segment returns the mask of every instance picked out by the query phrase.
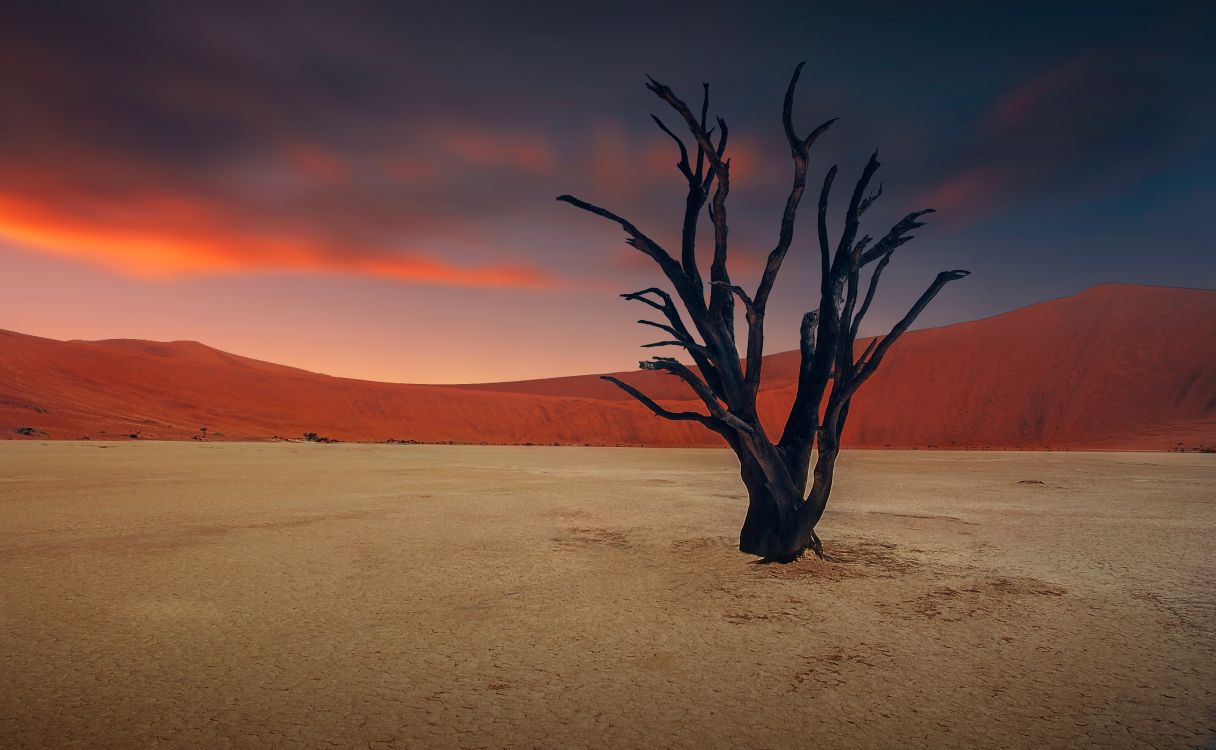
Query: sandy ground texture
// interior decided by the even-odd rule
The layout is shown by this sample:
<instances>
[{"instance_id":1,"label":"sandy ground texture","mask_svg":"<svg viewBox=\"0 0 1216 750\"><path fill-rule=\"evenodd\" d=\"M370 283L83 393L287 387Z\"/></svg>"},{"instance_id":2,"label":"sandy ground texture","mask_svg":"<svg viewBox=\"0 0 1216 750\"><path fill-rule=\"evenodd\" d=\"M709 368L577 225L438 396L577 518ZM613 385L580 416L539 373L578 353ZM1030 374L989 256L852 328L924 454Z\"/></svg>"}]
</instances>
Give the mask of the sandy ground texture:
<instances>
[{"instance_id":1,"label":"sandy ground texture","mask_svg":"<svg viewBox=\"0 0 1216 750\"><path fill-rule=\"evenodd\" d=\"M744 506L732 456L712 450L260 444L0 443L0 747L768 747L1174 748L1210 746L1216 723L1216 456L1137 454L851 452L842 458L840 486L821 532L836 561L760 567L732 549Z\"/></svg>"}]
</instances>

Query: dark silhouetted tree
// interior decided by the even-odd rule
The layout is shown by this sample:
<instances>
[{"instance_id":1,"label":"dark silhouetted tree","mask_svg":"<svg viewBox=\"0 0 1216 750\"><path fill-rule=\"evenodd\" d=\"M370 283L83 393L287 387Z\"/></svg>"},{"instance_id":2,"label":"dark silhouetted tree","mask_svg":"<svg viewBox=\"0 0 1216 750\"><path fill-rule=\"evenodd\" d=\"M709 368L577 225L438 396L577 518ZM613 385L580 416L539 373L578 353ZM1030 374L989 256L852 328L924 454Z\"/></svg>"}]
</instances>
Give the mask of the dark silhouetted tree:
<instances>
[{"instance_id":1,"label":"dark silhouetted tree","mask_svg":"<svg viewBox=\"0 0 1216 750\"><path fill-rule=\"evenodd\" d=\"M793 162L793 176L777 235L757 288L751 293L732 283L727 265L728 247L727 198L731 187L727 124L719 117L714 128L708 125L709 89L706 83L699 116L667 86L651 79L646 87L674 110L692 138L695 151L657 116L652 119L680 150L677 168L688 184L678 258L628 220L608 210L566 194L557 199L616 223L627 233L627 243L656 262L676 296L655 286L620 296L655 309L663 319L638 321L666 333L669 338L646 346L671 346L685 349L696 369L672 357L656 357L640 363L641 369L666 372L685 381L704 406L704 411L670 411L631 385L611 376L603 376L662 418L697 422L721 436L737 455L750 502L740 535L740 550L774 563L797 560L808 548L823 558L823 546L815 530L826 508L851 400L863 383L872 376L891 347L946 284L968 274L961 270L940 272L903 318L885 336L875 337L858 357L853 347L862 321L872 303L882 274L896 249L910 240L931 208L908 214L877 240L859 233L862 216L882 192L869 187L879 166L876 154L869 159L851 193L840 236L833 243L828 228L828 204L838 168L829 169L819 191L817 220L821 276L818 305L803 316L800 335L801 356L796 395L778 441L771 441L758 417L756 403L761 381L765 313L773 286L794 237L796 218L806 185L809 152L816 141L836 120L828 120L803 137L795 129L792 113L797 82L803 65L796 66L784 99L783 124ZM713 228L713 246L708 281L703 278L697 259L697 224L705 208ZM736 299L746 319L746 349L742 361L736 342L735 317Z\"/></svg>"}]
</instances>

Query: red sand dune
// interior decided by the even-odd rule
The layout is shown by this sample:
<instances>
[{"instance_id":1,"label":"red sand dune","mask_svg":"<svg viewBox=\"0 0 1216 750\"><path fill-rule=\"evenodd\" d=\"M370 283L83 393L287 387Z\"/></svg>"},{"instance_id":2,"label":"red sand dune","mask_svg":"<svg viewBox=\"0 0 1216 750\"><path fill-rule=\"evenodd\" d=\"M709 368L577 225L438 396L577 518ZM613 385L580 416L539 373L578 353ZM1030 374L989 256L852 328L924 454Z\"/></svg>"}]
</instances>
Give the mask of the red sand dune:
<instances>
[{"instance_id":1,"label":"red sand dune","mask_svg":"<svg viewBox=\"0 0 1216 750\"><path fill-rule=\"evenodd\" d=\"M340 440L678 446L717 445L719 439L696 425L659 420L609 384L589 375L509 383L451 386L391 384L336 378L228 354L197 343L124 340L63 342L0 331L0 437L21 437L18 428L34 428L33 438L111 438L186 439L206 425L211 439L265 439L314 432ZM1140 449L1195 449L1216 446L1216 292L1126 285L1105 285L987 319L906 333L856 399L846 434L846 445L861 447ZM798 354L785 351L768 357L760 409L770 432L777 435L792 394ZM623 376L672 408L693 408L680 381L662 374L634 372Z\"/></svg>"}]
</instances>

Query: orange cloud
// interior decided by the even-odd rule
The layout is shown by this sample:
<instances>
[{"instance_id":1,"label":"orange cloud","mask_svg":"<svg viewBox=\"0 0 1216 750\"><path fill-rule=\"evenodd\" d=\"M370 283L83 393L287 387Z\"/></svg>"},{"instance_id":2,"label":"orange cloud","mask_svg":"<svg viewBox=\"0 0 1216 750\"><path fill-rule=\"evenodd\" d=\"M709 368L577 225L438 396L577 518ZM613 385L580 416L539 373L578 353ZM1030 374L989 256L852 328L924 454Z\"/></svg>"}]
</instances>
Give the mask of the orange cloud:
<instances>
[{"instance_id":1,"label":"orange cloud","mask_svg":"<svg viewBox=\"0 0 1216 750\"><path fill-rule=\"evenodd\" d=\"M156 217L142 225L78 213L69 214L11 192L0 192L0 237L46 253L92 261L128 275L152 279L163 279L198 273L301 272L332 272L357 274L429 284L482 287L542 288L552 285L553 279L541 270L521 265L499 264L469 267L449 263L419 251L388 252L356 247L336 247L314 239L287 233L234 232L220 229L212 208L205 203L177 195L142 196L132 214Z\"/></svg>"},{"instance_id":2,"label":"orange cloud","mask_svg":"<svg viewBox=\"0 0 1216 750\"><path fill-rule=\"evenodd\" d=\"M729 140L726 156L730 161L730 175L733 185L741 181L751 180L759 171L763 163L762 149L754 142L745 137L732 135ZM781 169L789 170L788 159L781 163ZM780 177L785 178L784 170Z\"/></svg>"},{"instance_id":3,"label":"orange cloud","mask_svg":"<svg viewBox=\"0 0 1216 750\"><path fill-rule=\"evenodd\" d=\"M1054 64L1003 92L977 117L973 137L964 144L952 169L917 203L944 211L941 220L957 227L1001 210L1040 201L1084 201L1111 194L1164 169L1202 140L1201 128L1179 125L1188 119L1181 108L1177 78L1159 67L1151 54L1111 56L1088 54Z\"/></svg>"},{"instance_id":4,"label":"orange cloud","mask_svg":"<svg viewBox=\"0 0 1216 750\"><path fill-rule=\"evenodd\" d=\"M435 180L443 175L442 166L434 161L420 158L413 155L389 156L381 160L382 169L387 175L407 183L423 183Z\"/></svg>"},{"instance_id":5,"label":"orange cloud","mask_svg":"<svg viewBox=\"0 0 1216 750\"><path fill-rule=\"evenodd\" d=\"M973 216L990 210L998 204L1004 190L1008 187L1005 175L997 169L977 167L967 170L944 181L920 198L917 203L942 213L948 223L952 221L957 224L959 216Z\"/></svg>"},{"instance_id":6,"label":"orange cloud","mask_svg":"<svg viewBox=\"0 0 1216 750\"><path fill-rule=\"evenodd\" d=\"M639 190L648 190L659 184L671 185L678 191L680 177L675 165L678 160L678 153L671 141L661 134L640 138L632 136L618 123L601 124L592 132L585 170L595 194L618 200L636 196Z\"/></svg>"},{"instance_id":7,"label":"orange cloud","mask_svg":"<svg viewBox=\"0 0 1216 750\"><path fill-rule=\"evenodd\" d=\"M620 124L603 124L592 132L585 171L592 181L595 194L607 196L611 199L623 199L636 196L639 190L668 189L678 195L683 188L683 178L678 171L679 151L670 138L660 133L653 133L643 136L631 135ZM762 152L755 142L739 136L731 136L726 155L730 159L732 183L737 185L739 180L749 180L756 175L762 163ZM695 145L691 137L684 135L684 140L690 151L690 160L695 157Z\"/></svg>"},{"instance_id":8,"label":"orange cloud","mask_svg":"<svg viewBox=\"0 0 1216 750\"><path fill-rule=\"evenodd\" d=\"M1080 58L1064 63L1020 84L1004 94L989 110L983 127L987 133L997 135L1023 126L1034 119L1044 107L1050 107L1052 98L1066 97L1074 90L1084 86L1089 64L1088 60Z\"/></svg>"},{"instance_id":9,"label":"orange cloud","mask_svg":"<svg viewBox=\"0 0 1216 750\"><path fill-rule=\"evenodd\" d=\"M759 277L767 260L767 253L752 247L736 246L730 248L728 255L728 270L737 281L741 278ZM649 272L655 274L661 273L653 259L630 247L618 247L607 258L608 265L615 270L627 272ZM710 241L702 242L698 264L704 274L707 270L712 258L705 257L711 250Z\"/></svg>"},{"instance_id":10,"label":"orange cloud","mask_svg":"<svg viewBox=\"0 0 1216 750\"><path fill-rule=\"evenodd\" d=\"M509 168L534 176L550 176L556 172L559 161L552 149L541 139L534 136L502 134L490 131L478 131L466 129L442 134L439 139L443 148L470 165L482 169Z\"/></svg>"},{"instance_id":11,"label":"orange cloud","mask_svg":"<svg viewBox=\"0 0 1216 750\"><path fill-rule=\"evenodd\" d=\"M554 148L540 135L521 133L503 133L466 127L458 127L452 130L420 133L408 148L389 148L375 160L384 174L408 184L451 184L463 175L487 175L493 171L538 178L551 178L560 172L562 162Z\"/></svg>"},{"instance_id":12,"label":"orange cloud","mask_svg":"<svg viewBox=\"0 0 1216 750\"><path fill-rule=\"evenodd\" d=\"M310 143L297 141L287 145L282 149L287 162L298 172L319 182L327 184L341 184L349 174L349 167L339 156L320 146Z\"/></svg>"}]
</instances>

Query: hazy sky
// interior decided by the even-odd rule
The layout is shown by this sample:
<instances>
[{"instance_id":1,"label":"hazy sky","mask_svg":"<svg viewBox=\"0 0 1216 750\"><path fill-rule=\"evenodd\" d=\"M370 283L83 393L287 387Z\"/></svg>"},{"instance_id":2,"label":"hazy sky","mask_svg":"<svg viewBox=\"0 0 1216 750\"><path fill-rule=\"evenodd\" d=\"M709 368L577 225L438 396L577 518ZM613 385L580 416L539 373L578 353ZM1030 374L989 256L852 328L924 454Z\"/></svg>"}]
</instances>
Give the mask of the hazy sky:
<instances>
[{"instance_id":1,"label":"hazy sky","mask_svg":"<svg viewBox=\"0 0 1216 750\"><path fill-rule=\"evenodd\" d=\"M0 7L0 327L55 338L195 339L237 353L338 375L413 382L469 382L629 369L653 335L633 324L642 309L615 296L659 282L658 272L607 223L552 200L566 191L625 214L662 242L676 237L684 198L673 145L648 120L653 111L675 122L642 84L649 73L692 100L711 81L713 109L730 123L733 158L732 251L736 277L750 286L773 240L791 169L780 125L781 97L794 64L806 60L795 117L802 131L833 115L843 118L813 151L811 185L834 163L848 186L875 147L883 162L884 197L865 217L873 234L914 208L935 207L933 222L896 254L865 333L884 331L941 268L968 268L974 275L948 288L921 319L924 326L976 318L1107 282L1216 287L1210 215L1216 184L1216 3L586 3L420 3L373 1L254 3L17 2ZM818 281L811 195L770 309L769 351L795 348L798 316L813 303Z\"/></svg>"}]
</instances>

